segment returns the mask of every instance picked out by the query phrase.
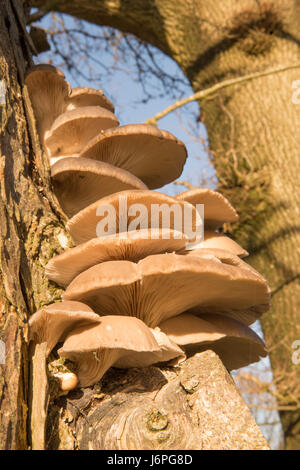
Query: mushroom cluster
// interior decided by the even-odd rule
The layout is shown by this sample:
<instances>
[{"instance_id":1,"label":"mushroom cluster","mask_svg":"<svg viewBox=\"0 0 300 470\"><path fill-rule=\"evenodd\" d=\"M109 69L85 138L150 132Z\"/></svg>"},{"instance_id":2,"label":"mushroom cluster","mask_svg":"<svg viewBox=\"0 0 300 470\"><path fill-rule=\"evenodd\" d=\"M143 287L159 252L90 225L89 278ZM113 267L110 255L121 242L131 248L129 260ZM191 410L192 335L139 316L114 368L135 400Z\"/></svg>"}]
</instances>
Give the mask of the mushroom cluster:
<instances>
[{"instance_id":1,"label":"mushroom cluster","mask_svg":"<svg viewBox=\"0 0 300 470\"><path fill-rule=\"evenodd\" d=\"M73 239L76 246L52 258L45 267L47 277L65 289L61 301L47 306L35 313L29 321L31 341L36 343L47 342L47 356L55 347L59 356L74 362L77 376L60 381L62 389L67 390L77 386L85 387L95 384L111 366L122 368L143 367L158 363L177 364L187 356L208 348L216 352L230 371L256 361L267 354L264 343L249 327L269 306L269 288L264 278L241 259L248 253L231 239L218 231L223 223L237 221L237 212L220 193L207 189L194 189L172 197L154 190L172 181L180 176L187 157L185 145L168 132L146 124L119 125L113 106L101 90L79 88L71 90L62 73L56 68L46 64L35 66L28 71L26 81L41 142L50 164L53 188L63 210L69 219L66 227ZM168 224L160 217L148 216L154 204L171 208L175 203L184 210L187 206L195 219L197 204L204 204L204 240L194 244L187 234L170 219ZM103 214L108 206L113 208L117 221L105 235L97 235L98 214ZM135 215L127 209L133 205L146 208L147 216L139 217L139 224L132 224Z\"/></svg>"}]
</instances>

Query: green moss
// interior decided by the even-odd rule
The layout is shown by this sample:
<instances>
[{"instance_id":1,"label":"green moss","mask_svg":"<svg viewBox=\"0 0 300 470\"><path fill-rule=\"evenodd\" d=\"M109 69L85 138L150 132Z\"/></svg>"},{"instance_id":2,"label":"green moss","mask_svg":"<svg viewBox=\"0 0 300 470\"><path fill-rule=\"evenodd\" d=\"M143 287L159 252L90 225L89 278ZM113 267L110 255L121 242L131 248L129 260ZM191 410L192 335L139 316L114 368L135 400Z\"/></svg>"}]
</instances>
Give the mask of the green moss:
<instances>
[{"instance_id":1,"label":"green moss","mask_svg":"<svg viewBox=\"0 0 300 470\"><path fill-rule=\"evenodd\" d=\"M274 209L274 204L269 191L272 181L272 176L267 169L260 167L254 167L246 157L240 154L238 158L232 155L228 157L218 155L215 161L217 172L220 176L218 190L228 198L231 203L236 209L239 215L239 221L234 224L224 224L224 231L231 234L250 252L254 251L259 240L259 236L260 228L266 218L271 216Z\"/></svg>"},{"instance_id":2,"label":"green moss","mask_svg":"<svg viewBox=\"0 0 300 470\"><path fill-rule=\"evenodd\" d=\"M272 36L258 30L249 31L249 34L238 42L238 48L243 51L247 54L253 56L257 56L265 54L270 51L273 46L275 40L274 36Z\"/></svg>"}]
</instances>

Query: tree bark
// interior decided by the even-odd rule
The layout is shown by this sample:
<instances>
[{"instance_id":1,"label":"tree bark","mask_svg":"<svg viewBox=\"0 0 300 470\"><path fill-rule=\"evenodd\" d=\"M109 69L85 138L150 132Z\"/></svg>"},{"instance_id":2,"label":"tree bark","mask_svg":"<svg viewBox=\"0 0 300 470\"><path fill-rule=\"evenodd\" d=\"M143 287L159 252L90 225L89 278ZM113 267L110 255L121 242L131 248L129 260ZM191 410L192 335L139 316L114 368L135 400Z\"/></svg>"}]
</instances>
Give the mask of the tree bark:
<instances>
[{"instance_id":1,"label":"tree bark","mask_svg":"<svg viewBox=\"0 0 300 470\"><path fill-rule=\"evenodd\" d=\"M26 34L23 4L18 0L0 0L0 66L1 94L0 187L0 338L5 344L5 364L0 365L0 449L27 449L31 439L28 427L28 380L27 321L28 315L43 305L51 303L59 297L60 291L49 284L44 274L44 264L57 252L62 251L57 236L60 232L65 233L62 216L51 191L48 165L42 155L37 136L31 107L24 82L24 71L32 62L30 44Z\"/></svg>"},{"instance_id":2,"label":"tree bark","mask_svg":"<svg viewBox=\"0 0 300 470\"><path fill-rule=\"evenodd\" d=\"M226 227L251 254L250 262L268 279L273 291L273 307L262 319L263 330L270 354L285 435L287 449L300 449L300 407L299 366L292 364L292 343L300 337L300 278L299 274L300 256L299 211L300 199L299 184L300 162L298 155L300 145L299 120L300 106L293 103L293 82L300 77L300 70L290 70L282 73L256 79L221 91L207 101L201 102L202 118L207 126L211 150L222 190L239 210L241 222L235 227ZM43 7L45 11L55 9L101 25L108 25L133 34L159 48L175 60L188 78L195 92L211 86L219 81L282 65L300 62L300 2L296 0L246 0L239 2L232 0L180 0L175 2L171 0L62 0L58 2L35 0L35 5Z\"/></svg>"},{"instance_id":3,"label":"tree bark","mask_svg":"<svg viewBox=\"0 0 300 470\"><path fill-rule=\"evenodd\" d=\"M47 437L47 449L88 450L244 450L267 450L269 447L244 401L240 395L231 377L216 354L210 350L194 356L175 369L153 367L125 370L110 369L101 380L101 388L98 383L93 387L77 390L52 402Z\"/></svg>"}]
</instances>

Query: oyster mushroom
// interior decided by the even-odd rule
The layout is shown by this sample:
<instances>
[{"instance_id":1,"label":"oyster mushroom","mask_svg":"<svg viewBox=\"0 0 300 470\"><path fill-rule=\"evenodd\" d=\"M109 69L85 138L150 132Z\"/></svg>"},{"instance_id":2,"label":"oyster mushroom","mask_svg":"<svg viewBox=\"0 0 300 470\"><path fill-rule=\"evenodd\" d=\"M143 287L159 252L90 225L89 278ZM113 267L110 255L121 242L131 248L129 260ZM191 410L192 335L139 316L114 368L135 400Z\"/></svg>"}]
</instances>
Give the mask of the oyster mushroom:
<instances>
[{"instance_id":1,"label":"oyster mushroom","mask_svg":"<svg viewBox=\"0 0 300 470\"><path fill-rule=\"evenodd\" d=\"M213 314L196 316L191 314L184 313L176 317L171 318L163 322L159 325L160 329L174 342L184 349L188 356L207 349L211 349L215 351L229 370L237 369L258 361L267 355L264 343L252 329L233 319L221 315Z\"/></svg>"},{"instance_id":2,"label":"oyster mushroom","mask_svg":"<svg viewBox=\"0 0 300 470\"><path fill-rule=\"evenodd\" d=\"M57 117L53 123L50 129L46 132L44 142L52 165L59 158L67 156L72 156L72 154L78 154L87 142L98 133L107 128L118 126L119 122L114 114L104 108L97 106L87 106L78 108L65 112Z\"/></svg>"},{"instance_id":3,"label":"oyster mushroom","mask_svg":"<svg viewBox=\"0 0 300 470\"><path fill-rule=\"evenodd\" d=\"M191 249L190 251L193 252L197 249L221 249L241 257L245 257L248 256L248 252L242 248L239 244L229 237L220 233L210 230L204 230L204 239Z\"/></svg>"},{"instance_id":4,"label":"oyster mushroom","mask_svg":"<svg viewBox=\"0 0 300 470\"><path fill-rule=\"evenodd\" d=\"M71 90L68 82L66 82L64 74L57 68L48 64L39 64L28 69L25 76L25 81L37 123L37 128L42 144L44 143L44 138L45 134L50 128L57 117L64 112L69 96Z\"/></svg>"},{"instance_id":5,"label":"oyster mushroom","mask_svg":"<svg viewBox=\"0 0 300 470\"><path fill-rule=\"evenodd\" d=\"M146 185L140 180L125 170L118 168L106 163L84 158L66 157L56 162L51 169L51 176L55 193L65 213L71 217L81 210L99 199L116 192L131 189L140 189L147 190Z\"/></svg>"},{"instance_id":6,"label":"oyster mushroom","mask_svg":"<svg viewBox=\"0 0 300 470\"><path fill-rule=\"evenodd\" d=\"M99 106L104 108L114 113L114 107L113 105L101 89L97 90L85 87L81 87L79 88L73 88L70 95L66 105L66 111L67 111L81 107L92 106Z\"/></svg>"},{"instance_id":7,"label":"oyster mushroom","mask_svg":"<svg viewBox=\"0 0 300 470\"><path fill-rule=\"evenodd\" d=\"M116 260L127 260L135 262L151 254L178 251L184 249L186 242L186 237L181 233L177 233L168 229L145 229L147 230L134 231L128 232L122 235L95 238L74 248L68 249L63 253L51 259L47 264L45 268L46 275L52 280L63 287L67 287L74 278L82 272L93 266L107 261Z\"/></svg>"},{"instance_id":8,"label":"oyster mushroom","mask_svg":"<svg viewBox=\"0 0 300 470\"><path fill-rule=\"evenodd\" d=\"M108 129L97 136L86 145L80 153L80 157L90 158L106 162L118 167L125 169L139 178L151 189L158 188L170 182L179 177L183 169L187 156L185 145L170 133L148 124L131 124L112 129Z\"/></svg>"},{"instance_id":9,"label":"oyster mushroom","mask_svg":"<svg viewBox=\"0 0 300 470\"><path fill-rule=\"evenodd\" d=\"M218 259L205 259L200 256L185 256L172 253L151 255L135 264L129 261L109 261L92 267L77 276L68 287L62 297L66 300L75 300L87 303L100 315L114 315L117 311L118 315L135 316L141 319L151 327L157 326L164 320L189 310L198 314L209 313L219 313L239 320L246 324L252 324L269 306L269 290L265 280L250 269L223 263Z\"/></svg>"},{"instance_id":10,"label":"oyster mushroom","mask_svg":"<svg viewBox=\"0 0 300 470\"><path fill-rule=\"evenodd\" d=\"M184 353L181 349L166 338L164 342L164 347L157 342L151 329L146 326L142 321L134 317L118 316L106 316L101 318L101 322L95 326L83 327L75 329L68 335L62 347L58 351L59 355L68 359L76 363L80 386L85 387L92 385L100 380L106 371L113 365L124 368L133 367L144 367L157 362L167 361L178 356L184 357Z\"/></svg>"},{"instance_id":11,"label":"oyster mushroom","mask_svg":"<svg viewBox=\"0 0 300 470\"><path fill-rule=\"evenodd\" d=\"M204 211L205 229L209 229L214 230L220 228L224 222L234 222L238 220L238 214L228 201L222 194L210 189L203 189L199 188L180 193L175 196L175 199L179 201L184 201L194 205L199 204L204 204Z\"/></svg>"},{"instance_id":12,"label":"oyster mushroom","mask_svg":"<svg viewBox=\"0 0 300 470\"><path fill-rule=\"evenodd\" d=\"M184 212L189 209L189 213L191 216L191 228L195 229L198 216L196 209L191 205L183 201L177 201L171 197L156 191L144 190L129 190L116 193L101 199L86 207L71 218L68 222L66 226L76 244L83 243L97 236L109 235L132 230L150 228L166 228L180 232L186 232L184 229ZM115 220L108 219L108 227L106 233L99 233L98 227L102 220L106 220L111 215ZM137 212L139 220L138 228L134 222L137 216ZM129 212L135 207L138 211ZM107 215L108 207L112 213ZM159 212L157 209L159 208L163 209ZM100 218L105 215L105 219ZM106 228L106 223L102 225ZM177 213L181 216L176 217ZM166 217L162 216L166 213Z\"/></svg>"},{"instance_id":13,"label":"oyster mushroom","mask_svg":"<svg viewBox=\"0 0 300 470\"><path fill-rule=\"evenodd\" d=\"M62 302L57 302L42 308L34 314L32 316L29 321L29 339L35 343L40 343L47 342L47 348L46 353L48 356L58 342L63 341L68 333L74 328L84 326L92 325L100 321L99 315L95 314L92 309L83 303L71 301L66 301Z\"/></svg>"}]
</instances>

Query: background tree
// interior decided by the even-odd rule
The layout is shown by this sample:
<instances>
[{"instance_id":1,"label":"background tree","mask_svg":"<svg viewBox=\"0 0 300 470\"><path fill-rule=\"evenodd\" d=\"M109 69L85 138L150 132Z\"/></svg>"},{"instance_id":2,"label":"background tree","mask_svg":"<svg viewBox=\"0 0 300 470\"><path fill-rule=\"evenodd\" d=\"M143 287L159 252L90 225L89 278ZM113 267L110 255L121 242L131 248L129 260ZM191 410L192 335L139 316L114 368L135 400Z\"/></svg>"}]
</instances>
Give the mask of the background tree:
<instances>
[{"instance_id":1,"label":"background tree","mask_svg":"<svg viewBox=\"0 0 300 470\"><path fill-rule=\"evenodd\" d=\"M300 424L298 370L291 360L293 341L299 337L299 292L299 192L294 189L298 187L299 162L298 153L300 136L296 131L299 120L299 107L293 103L293 82L299 78L299 70L291 69L279 74L273 74L221 90L207 100L200 101L203 121L206 125L220 188L239 209L243 215L237 227L225 227L251 252L251 262L270 282L273 294L273 308L262 320L264 334L271 353L271 359L285 434L287 448L300 448ZM42 7L44 12L53 9L97 24L110 26L131 34L155 46L176 61L190 82L195 92L212 86L220 81L264 70L274 66L291 65L299 61L300 2L296 0L245 0L241 2L210 0L204 2L196 0L174 2L170 0L78 1L63 0L55 3L35 0L35 6Z\"/></svg>"}]
</instances>

